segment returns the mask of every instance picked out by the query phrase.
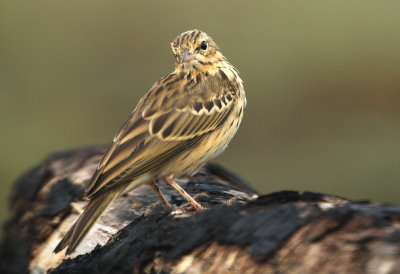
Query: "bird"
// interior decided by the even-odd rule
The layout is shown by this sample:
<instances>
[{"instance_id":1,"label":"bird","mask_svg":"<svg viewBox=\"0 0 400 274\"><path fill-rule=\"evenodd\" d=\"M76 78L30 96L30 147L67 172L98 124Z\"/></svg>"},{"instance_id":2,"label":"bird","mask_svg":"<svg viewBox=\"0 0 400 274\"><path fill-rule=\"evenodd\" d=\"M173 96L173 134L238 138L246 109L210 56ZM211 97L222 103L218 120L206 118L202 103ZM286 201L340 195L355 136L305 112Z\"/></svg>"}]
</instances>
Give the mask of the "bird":
<instances>
[{"instance_id":1,"label":"bird","mask_svg":"<svg viewBox=\"0 0 400 274\"><path fill-rule=\"evenodd\" d=\"M119 196L143 184L151 186L166 209L172 208L155 183L163 180L175 189L198 211L204 208L173 180L182 176L190 176L196 173L200 167L224 151L241 124L244 109L247 104L243 83L236 68L230 64L211 37L204 32L196 29L179 34L170 45L175 59L175 68L173 72L163 77L152 86L142 98L114 138L112 143L105 153L94 174L85 193L89 203L83 212L54 249L55 254L66 248L66 255L73 253L106 208Z\"/></svg>"}]
</instances>

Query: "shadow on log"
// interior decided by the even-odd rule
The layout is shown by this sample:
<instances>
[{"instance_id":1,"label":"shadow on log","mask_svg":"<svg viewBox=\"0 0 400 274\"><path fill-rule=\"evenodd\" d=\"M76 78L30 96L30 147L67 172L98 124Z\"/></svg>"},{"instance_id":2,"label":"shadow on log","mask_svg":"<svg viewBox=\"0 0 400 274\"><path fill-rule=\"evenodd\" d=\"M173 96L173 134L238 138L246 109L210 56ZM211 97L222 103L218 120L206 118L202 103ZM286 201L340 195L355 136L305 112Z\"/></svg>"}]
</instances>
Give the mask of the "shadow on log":
<instances>
[{"instance_id":1,"label":"shadow on log","mask_svg":"<svg viewBox=\"0 0 400 274\"><path fill-rule=\"evenodd\" d=\"M261 196L240 177L216 164L208 164L192 178L181 178L179 182L183 188L207 209L196 213L178 193L160 181L160 188L173 206L173 211L165 211L150 187L144 185L118 198L103 215L74 254L65 259L63 252L53 255L52 250L77 218L87 202L81 197L106 147L87 147L55 154L22 176L15 184L11 199L11 219L5 224L0 253L0 273L120 273L305 273L400 273L400 207L366 202L356 202L335 196L306 192L284 191Z\"/></svg>"}]
</instances>

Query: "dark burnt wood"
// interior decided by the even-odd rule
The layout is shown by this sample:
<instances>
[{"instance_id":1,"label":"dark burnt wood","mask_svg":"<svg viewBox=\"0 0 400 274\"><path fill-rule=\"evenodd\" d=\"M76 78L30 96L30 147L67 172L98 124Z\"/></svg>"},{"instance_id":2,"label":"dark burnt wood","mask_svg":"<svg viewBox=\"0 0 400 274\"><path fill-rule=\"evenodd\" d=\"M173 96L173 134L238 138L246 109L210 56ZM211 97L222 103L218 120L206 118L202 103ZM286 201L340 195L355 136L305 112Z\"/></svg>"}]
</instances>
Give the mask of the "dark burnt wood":
<instances>
[{"instance_id":1,"label":"dark burnt wood","mask_svg":"<svg viewBox=\"0 0 400 274\"><path fill-rule=\"evenodd\" d=\"M98 224L72 256L65 259L63 253L53 254L52 250L77 217L87 202L81 197L106 147L86 147L55 154L25 174L15 183L10 202L11 217L4 226L3 238L0 250L0 273L45 273L49 271L56 273L277 273L400 273L400 207L369 202L357 202L331 195L308 192L284 191L261 196L239 176L216 164L208 164L194 178L183 178L179 181L182 187L207 209L196 213L177 192L162 182L158 182L162 191L173 206L173 210L166 212L149 186L144 185L117 199L99 220Z\"/></svg>"}]
</instances>

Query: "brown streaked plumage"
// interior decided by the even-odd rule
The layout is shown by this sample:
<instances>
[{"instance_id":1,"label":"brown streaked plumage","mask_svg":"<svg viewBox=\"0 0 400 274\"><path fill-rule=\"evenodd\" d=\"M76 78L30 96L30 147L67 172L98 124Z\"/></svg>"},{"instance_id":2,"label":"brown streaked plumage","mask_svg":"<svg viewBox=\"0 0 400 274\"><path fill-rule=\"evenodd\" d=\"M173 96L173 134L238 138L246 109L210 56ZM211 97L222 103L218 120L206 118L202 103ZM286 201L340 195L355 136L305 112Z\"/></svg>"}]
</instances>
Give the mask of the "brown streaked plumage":
<instances>
[{"instance_id":1,"label":"brown streaked plumage","mask_svg":"<svg viewBox=\"0 0 400 274\"><path fill-rule=\"evenodd\" d=\"M153 180L161 178L176 189L198 210L203 208L172 179L175 177L193 174L205 163L219 154L224 150L236 132L240 124L246 102L243 86L237 70L226 60L213 40L206 33L196 30L181 33L171 44L175 60L175 71L155 83L140 101L135 109L116 135L111 146L105 154L96 171L87 190L87 197L91 199L86 209L54 250L58 252L67 247L67 254L72 253L110 203L120 195L144 183L148 183L158 195L165 207L170 207Z\"/></svg>"}]
</instances>

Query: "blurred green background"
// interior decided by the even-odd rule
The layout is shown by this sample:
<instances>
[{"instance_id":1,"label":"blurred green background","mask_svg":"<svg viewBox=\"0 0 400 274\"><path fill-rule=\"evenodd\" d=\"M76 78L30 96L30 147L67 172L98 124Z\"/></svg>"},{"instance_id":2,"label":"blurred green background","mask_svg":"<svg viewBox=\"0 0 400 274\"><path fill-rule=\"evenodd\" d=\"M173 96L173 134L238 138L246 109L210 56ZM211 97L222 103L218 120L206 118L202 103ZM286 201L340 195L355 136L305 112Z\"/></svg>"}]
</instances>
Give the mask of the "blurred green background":
<instances>
[{"instance_id":1,"label":"blurred green background","mask_svg":"<svg viewBox=\"0 0 400 274\"><path fill-rule=\"evenodd\" d=\"M241 128L229 148L217 161L234 170L247 179L263 193L286 189L333 193L355 199L363 199L399 203L400 183L400 76L400 1L374 1L152 1L55 1L51 0L23 1L5 0L0 3L0 119L1 126L0 153L0 220L5 219L7 200L12 183L18 176L53 152L83 145L108 143L152 83L173 70L173 59L169 44L179 33L196 27L211 35L231 62L239 69L247 93L248 103Z\"/></svg>"}]
</instances>

